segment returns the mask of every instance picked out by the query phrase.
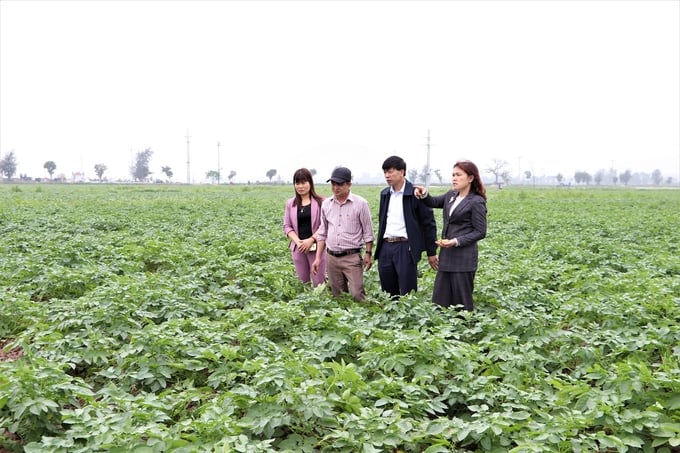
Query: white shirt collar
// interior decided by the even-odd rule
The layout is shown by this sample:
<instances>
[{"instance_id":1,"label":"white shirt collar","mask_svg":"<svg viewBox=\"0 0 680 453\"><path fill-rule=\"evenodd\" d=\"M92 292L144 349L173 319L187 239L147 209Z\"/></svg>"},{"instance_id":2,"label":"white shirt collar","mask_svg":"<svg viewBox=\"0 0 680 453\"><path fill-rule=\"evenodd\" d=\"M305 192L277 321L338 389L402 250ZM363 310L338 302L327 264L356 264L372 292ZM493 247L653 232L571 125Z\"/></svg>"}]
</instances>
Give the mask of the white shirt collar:
<instances>
[{"instance_id":1,"label":"white shirt collar","mask_svg":"<svg viewBox=\"0 0 680 453\"><path fill-rule=\"evenodd\" d=\"M405 184L406 186L406 182L405 179L400 189L398 190L394 190L394 189L391 185L390 188L390 192L393 194L399 194L404 192Z\"/></svg>"}]
</instances>

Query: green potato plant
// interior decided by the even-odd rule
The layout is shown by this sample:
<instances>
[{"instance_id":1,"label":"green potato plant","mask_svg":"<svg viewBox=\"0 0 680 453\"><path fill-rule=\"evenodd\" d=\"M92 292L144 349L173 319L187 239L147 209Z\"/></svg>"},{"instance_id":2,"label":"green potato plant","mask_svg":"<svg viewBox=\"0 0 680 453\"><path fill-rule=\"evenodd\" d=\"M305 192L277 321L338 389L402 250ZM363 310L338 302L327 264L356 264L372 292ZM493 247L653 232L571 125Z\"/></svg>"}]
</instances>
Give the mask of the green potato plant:
<instances>
[{"instance_id":1,"label":"green potato plant","mask_svg":"<svg viewBox=\"0 0 680 453\"><path fill-rule=\"evenodd\" d=\"M281 223L285 201L293 192L288 186L49 185L16 189L0 184L0 450L35 452L272 452L463 452L677 451L680 444L680 256L677 227L680 198L675 190L519 188L489 189L489 234L481 244L473 313L439 309L430 300L435 273L422 261L419 291L394 301L381 292L375 268L366 273L367 302L358 304L348 297L333 298L325 286L313 288L296 280ZM356 185L352 189L369 200L375 215L380 187Z\"/></svg>"}]
</instances>

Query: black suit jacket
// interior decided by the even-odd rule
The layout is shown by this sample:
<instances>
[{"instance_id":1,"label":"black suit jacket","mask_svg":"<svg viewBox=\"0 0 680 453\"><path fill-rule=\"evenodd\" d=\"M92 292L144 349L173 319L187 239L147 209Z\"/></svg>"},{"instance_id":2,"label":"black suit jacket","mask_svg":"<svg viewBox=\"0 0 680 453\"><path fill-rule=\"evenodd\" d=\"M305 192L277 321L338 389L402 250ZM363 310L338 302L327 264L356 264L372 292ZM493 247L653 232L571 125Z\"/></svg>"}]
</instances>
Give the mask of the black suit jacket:
<instances>
[{"instance_id":1,"label":"black suit jacket","mask_svg":"<svg viewBox=\"0 0 680 453\"><path fill-rule=\"evenodd\" d=\"M436 223L432 209L414 196L414 189L412 183L406 180L405 184L403 198L403 209L406 228L411 255L416 264L420 259L424 249L428 256L435 256L437 251L436 240ZM390 186L381 191L380 195L378 235L376 239L375 256L378 260L381 247L384 241L384 236L386 229L387 215L390 198Z\"/></svg>"},{"instance_id":2,"label":"black suit jacket","mask_svg":"<svg viewBox=\"0 0 680 453\"><path fill-rule=\"evenodd\" d=\"M422 199L425 204L434 208L443 208L443 219L442 238L450 239L457 238L459 247L441 248L439 259L439 270L446 272L473 272L477 270L478 264L478 249L477 242L485 237L487 227L486 216L487 212L485 198L475 193L469 193L450 215L450 208L458 195L457 191L451 190L441 196L428 196Z\"/></svg>"}]
</instances>

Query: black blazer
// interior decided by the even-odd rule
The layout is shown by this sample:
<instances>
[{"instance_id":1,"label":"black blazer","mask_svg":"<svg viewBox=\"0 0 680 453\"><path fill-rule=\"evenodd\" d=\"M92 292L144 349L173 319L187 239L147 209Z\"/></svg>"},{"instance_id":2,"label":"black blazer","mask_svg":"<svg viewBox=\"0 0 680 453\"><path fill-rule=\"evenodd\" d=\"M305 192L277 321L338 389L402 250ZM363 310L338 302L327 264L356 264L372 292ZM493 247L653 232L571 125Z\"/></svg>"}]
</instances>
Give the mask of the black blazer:
<instances>
[{"instance_id":1,"label":"black blazer","mask_svg":"<svg viewBox=\"0 0 680 453\"><path fill-rule=\"evenodd\" d=\"M459 193L455 191L451 190L443 195L437 196L428 196L422 199L425 204L431 207L443 209L443 219L442 238L450 239L457 238L459 247L441 248L439 258L439 270L446 272L473 272L477 270L478 264L478 249L477 242L485 237L487 227L486 216L487 212L485 199L478 194L470 192L449 216L450 209L455 199Z\"/></svg>"},{"instance_id":2,"label":"black blazer","mask_svg":"<svg viewBox=\"0 0 680 453\"><path fill-rule=\"evenodd\" d=\"M435 256L437 251L436 240L436 223L432 209L426 205L414 196L414 186L407 180L405 184L403 198L403 207L404 217L410 250L413 261L417 263L420 259L424 249L427 253L427 256ZM386 229L387 215L390 198L390 186L381 191L380 195L379 216L378 214L379 223L375 249L375 258L379 260L379 255L381 247L384 241L384 236Z\"/></svg>"}]
</instances>

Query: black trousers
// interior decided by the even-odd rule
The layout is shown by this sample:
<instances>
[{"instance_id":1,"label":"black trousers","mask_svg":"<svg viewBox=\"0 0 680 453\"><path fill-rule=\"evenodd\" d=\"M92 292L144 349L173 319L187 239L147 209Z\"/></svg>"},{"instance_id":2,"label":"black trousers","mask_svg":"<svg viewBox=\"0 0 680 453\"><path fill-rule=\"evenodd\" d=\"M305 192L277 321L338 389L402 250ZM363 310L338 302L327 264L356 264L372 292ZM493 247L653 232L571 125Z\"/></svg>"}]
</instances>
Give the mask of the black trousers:
<instances>
[{"instance_id":1,"label":"black trousers","mask_svg":"<svg viewBox=\"0 0 680 453\"><path fill-rule=\"evenodd\" d=\"M414 261L410 251L409 243L406 241L392 243L384 242L381 247L380 254L378 258L378 269L380 280L382 290L395 297L417 290L417 262Z\"/></svg>"},{"instance_id":2,"label":"black trousers","mask_svg":"<svg viewBox=\"0 0 680 453\"><path fill-rule=\"evenodd\" d=\"M472 296L474 287L474 282L475 272L448 272L438 271L436 275L433 290L432 302L445 307L456 306L472 312L473 308L473 300Z\"/></svg>"}]
</instances>

